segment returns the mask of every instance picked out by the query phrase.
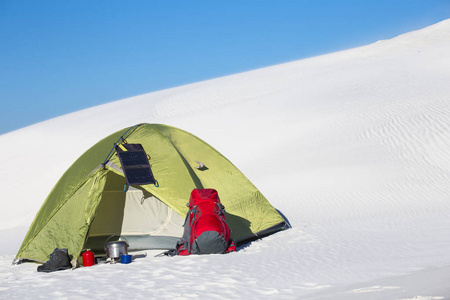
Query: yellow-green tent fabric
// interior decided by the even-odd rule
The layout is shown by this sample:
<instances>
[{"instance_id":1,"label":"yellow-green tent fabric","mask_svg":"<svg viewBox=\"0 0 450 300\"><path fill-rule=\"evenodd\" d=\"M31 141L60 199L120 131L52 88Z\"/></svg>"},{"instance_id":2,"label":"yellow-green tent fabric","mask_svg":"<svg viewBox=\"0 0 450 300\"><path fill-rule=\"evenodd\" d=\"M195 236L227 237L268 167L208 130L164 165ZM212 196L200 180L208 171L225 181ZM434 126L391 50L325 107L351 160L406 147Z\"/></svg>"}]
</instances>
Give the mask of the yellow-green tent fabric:
<instances>
[{"instance_id":1,"label":"yellow-green tent fabric","mask_svg":"<svg viewBox=\"0 0 450 300\"><path fill-rule=\"evenodd\" d=\"M78 258L86 247L101 252L109 238L123 237L129 244L129 250L152 249L173 249L183 232L184 218L188 210L187 205L191 191L196 188L213 188L217 190L222 203L226 210L226 219L236 243L241 243L286 228L286 222L280 214L259 191L231 162L204 141L185 131L170 126L158 124L140 124L117 132L101 140L78 158L59 180L39 210L15 258L15 262L30 260L44 263L55 248L67 248L72 259L72 265L76 266ZM158 184L147 184L124 189L126 179L114 146L125 142L132 144L141 144L150 157L151 168ZM206 168L198 168L199 161L204 164Z\"/></svg>"}]
</instances>

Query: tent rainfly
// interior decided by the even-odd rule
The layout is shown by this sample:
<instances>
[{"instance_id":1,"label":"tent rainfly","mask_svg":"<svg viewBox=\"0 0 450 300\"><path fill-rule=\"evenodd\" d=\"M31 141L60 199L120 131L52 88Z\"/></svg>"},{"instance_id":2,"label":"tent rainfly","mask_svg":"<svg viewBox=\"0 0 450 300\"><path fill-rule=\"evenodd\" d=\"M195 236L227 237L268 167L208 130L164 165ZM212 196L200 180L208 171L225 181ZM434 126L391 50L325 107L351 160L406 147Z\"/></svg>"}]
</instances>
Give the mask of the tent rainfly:
<instances>
[{"instance_id":1,"label":"tent rainfly","mask_svg":"<svg viewBox=\"0 0 450 300\"><path fill-rule=\"evenodd\" d=\"M191 191L196 188L212 188L216 189L226 210L226 219L236 243L240 244L287 228L285 220L260 192L232 163L204 141L189 133L173 127L157 124L140 124L117 132L101 140L79 157L63 175L54 187L38 212L16 256L14 263L29 261L45 262L55 248L67 248L71 257L72 266L76 267L83 249L91 249L95 252L104 252L105 245L108 240L124 239L128 242L130 251L148 249L173 249L183 233L184 218L188 210L186 206ZM152 169L146 169L150 179L139 184L133 183L133 172L127 173L123 158L119 156L120 152L127 150L127 145L139 145L147 155Z\"/></svg>"}]
</instances>

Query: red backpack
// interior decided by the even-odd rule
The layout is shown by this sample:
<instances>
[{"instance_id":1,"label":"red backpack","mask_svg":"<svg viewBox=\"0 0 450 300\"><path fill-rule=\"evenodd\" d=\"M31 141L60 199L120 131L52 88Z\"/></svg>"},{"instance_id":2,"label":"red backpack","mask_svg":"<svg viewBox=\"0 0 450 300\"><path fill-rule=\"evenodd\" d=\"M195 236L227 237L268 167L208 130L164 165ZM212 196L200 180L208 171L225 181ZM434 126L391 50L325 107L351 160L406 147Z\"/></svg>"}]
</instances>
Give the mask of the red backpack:
<instances>
[{"instance_id":1,"label":"red backpack","mask_svg":"<svg viewBox=\"0 0 450 300\"><path fill-rule=\"evenodd\" d=\"M221 203L216 189L194 189L191 193L190 199L188 204L189 210L186 217L184 227L184 232L183 236L177 245L177 255L203 254L212 254L225 253L237 250L230 236L230 230L225 220L225 208Z\"/></svg>"}]
</instances>

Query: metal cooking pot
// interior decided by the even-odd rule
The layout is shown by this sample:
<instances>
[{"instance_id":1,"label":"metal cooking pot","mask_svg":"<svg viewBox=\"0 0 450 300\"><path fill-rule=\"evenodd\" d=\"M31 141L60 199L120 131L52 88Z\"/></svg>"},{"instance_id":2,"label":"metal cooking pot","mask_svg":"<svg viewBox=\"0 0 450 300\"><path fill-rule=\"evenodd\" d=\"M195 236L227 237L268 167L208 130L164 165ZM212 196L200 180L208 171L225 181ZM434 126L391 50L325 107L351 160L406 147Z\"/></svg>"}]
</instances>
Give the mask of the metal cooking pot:
<instances>
[{"instance_id":1,"label":"metal cooking pot","mask_svg":"<svg viewBox=\"0 0 450 300\"><path fill-rule=\"evenodd\" d=\"M111 242L107 242L107 244L105 248L106 253L108 258L116 259L120 257L121 257L122 254L126 255L128 254L127 249L129 245L126 241L113 241Z\"/></svg>"}]
</instances>

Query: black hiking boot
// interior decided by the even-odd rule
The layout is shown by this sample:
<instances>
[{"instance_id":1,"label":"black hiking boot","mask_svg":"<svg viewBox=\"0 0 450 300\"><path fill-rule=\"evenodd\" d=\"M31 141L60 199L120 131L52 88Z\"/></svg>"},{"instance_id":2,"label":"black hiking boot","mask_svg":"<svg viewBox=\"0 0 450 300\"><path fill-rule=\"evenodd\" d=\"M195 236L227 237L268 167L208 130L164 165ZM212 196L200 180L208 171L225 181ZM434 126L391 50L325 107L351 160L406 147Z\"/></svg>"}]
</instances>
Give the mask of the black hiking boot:
<instances>
[{"instance_id":1,"label":"black hiking boot","mask_svg":"<svg viewBox=\"0 0 450 300\"><path fill-rule=\"evenodd\" d=\"M68 254L68 249L64 248L65 249L61 249L55 248L55 250L49 256L50 259L45 263L37 268L38 273L39 272L50 272L68 269L72 267L70 263L70 260Z\"/></svg>"}]
</instances>

